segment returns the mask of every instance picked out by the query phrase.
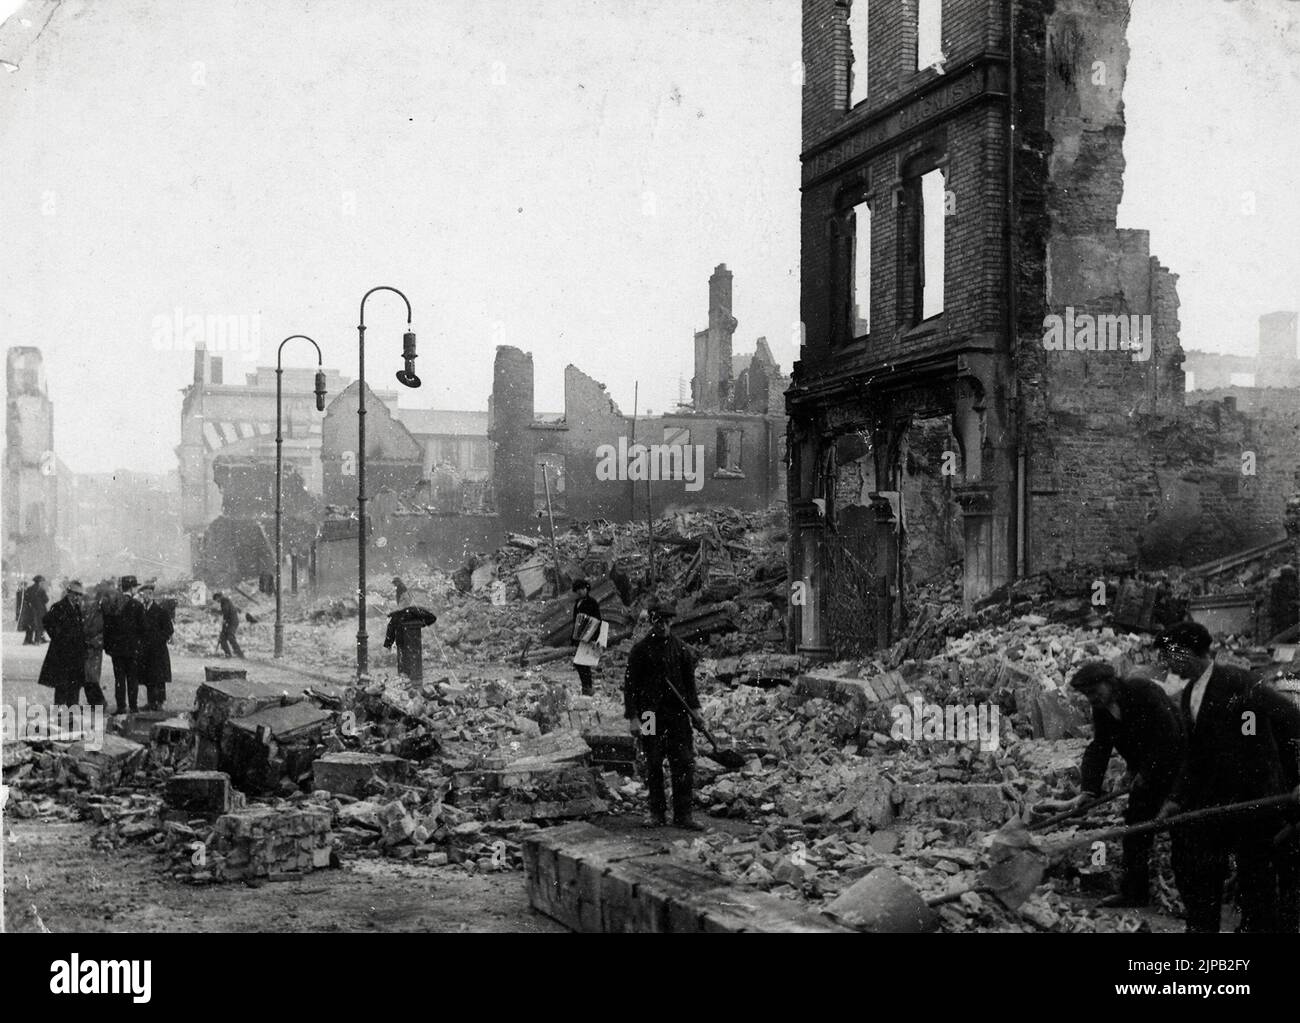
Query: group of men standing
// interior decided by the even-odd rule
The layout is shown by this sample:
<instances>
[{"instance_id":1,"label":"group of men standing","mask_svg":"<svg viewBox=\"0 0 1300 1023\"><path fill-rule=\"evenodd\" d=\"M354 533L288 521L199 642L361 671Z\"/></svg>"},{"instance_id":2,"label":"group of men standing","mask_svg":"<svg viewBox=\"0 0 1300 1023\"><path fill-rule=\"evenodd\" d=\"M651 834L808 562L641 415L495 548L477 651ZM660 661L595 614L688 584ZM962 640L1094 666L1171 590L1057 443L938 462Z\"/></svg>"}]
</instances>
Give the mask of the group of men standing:
<instances>
[{"instance_id":1,"label":"group of men standing","mask_svg":"<svg viewBox=\"0 0 1300 1023\"><path fill-rule=\"evenodd\" d=\"M1123 756L1130 779L1126 823L1133 824L1294 793L1300 800L1300 707L1242 669L1214 662L1210 632L1195 622L1180 622L1158 637L1160 661L1182 684L1176 703L1151 679L1121 678L1108 663L1090 663L1080 668L1070 683L1087 697L1094 711L1094 737L1082 759L1082 794L1069 803L1076 807L1100 793L1112 749ZM1171 865L1186 911L1187 930L1218 933L1230 859L1235 860L1237 900L1241 910L1241 931L1300 933L1300 819L1295 802L1203 817L1171 829ZM1143 906L1149 901L1151 833L1124 839L1121 891L1103 902L1113 906Z\"/></svg>"},{"instance_id":2,"label":"group of men standing","mask_svg":"<svg viewBox=\"0 0 1300 1023\"><path fill-rule=\"evenodd\" d=\"M69 581L62 596L44 616L44 627L51 639L38 680L40 685L53 688L55 705L76 706L83 686L87 705L104 706L105 698L100 682L104 653L113 660L115 713L137 712L139 687L146 688L146 710L162 710L166 700L166 686L172 680L168 643L174 631L171 610L155 601L153 583L139 584L135 576L122 576L115 590L111 584L96 586L88 596L79 580Z\"/></svg>"}]
</instances>

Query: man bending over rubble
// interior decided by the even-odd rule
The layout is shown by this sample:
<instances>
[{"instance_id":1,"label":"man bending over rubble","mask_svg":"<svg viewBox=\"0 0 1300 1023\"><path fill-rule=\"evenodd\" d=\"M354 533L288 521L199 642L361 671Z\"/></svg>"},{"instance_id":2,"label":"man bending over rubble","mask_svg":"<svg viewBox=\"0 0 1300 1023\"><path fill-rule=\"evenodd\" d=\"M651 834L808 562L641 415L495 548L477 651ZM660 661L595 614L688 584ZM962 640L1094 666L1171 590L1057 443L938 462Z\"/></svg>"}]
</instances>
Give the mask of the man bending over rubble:
<instances>
[{"instance_id":1,"label":"man bending over rubble","mask_svg":"<svg viewBox=\"0 0 1300 1023\"><path fill-rule=\"evenodd\" d=\"M1093 709L1094 738L1085 751L1081 762L1082 793L1061 808L1073 809L1102 793L1102 784L1113 749L1123 757L1131 782L1124 822L1130 826L1153 819L1166 800L1178 772L1186 743L1178 712L1159 685L1143 678L1121 678L1110 664L1093 661L1080 667L1070 684L1087 698ZM1123 870L1119 893L1103 899L1099 905L1113 908L1146 906L1150 899L1150 855L1155 835L1148 833L1123 839ZM1172 840L1172 859L1176 877L1183 862L1182 839L1176 833Z\"/></svg>"},{"instance_id":2,"label":"man bending over rubble","mask_svg":"<svg viewBox=\"0 0 1300 1023\"><path fill-rule=\"evenodd\" d=\"M687 646L670 632L668 622L676 613L672 606L656 600L647 608L652 631L632 649L628 661L624 689L625 714L631 734L639 736L646 763L652 827L665 825L666 808L663 761L668 759L671 771L674 825L691 830L704 830L692 817L694 751L691 712L700 709L694 678L695 658Z\"/></svg>"}]
</instances>

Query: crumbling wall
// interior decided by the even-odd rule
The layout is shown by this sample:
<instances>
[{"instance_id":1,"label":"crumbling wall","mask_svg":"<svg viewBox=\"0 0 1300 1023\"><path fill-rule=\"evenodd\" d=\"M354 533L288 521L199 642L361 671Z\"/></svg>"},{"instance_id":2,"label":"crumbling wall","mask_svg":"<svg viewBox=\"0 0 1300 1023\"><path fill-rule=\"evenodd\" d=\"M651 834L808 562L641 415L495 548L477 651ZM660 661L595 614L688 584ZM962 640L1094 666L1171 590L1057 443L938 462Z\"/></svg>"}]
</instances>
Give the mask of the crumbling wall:
<instances>
[{"instance_id":1,"label":"crumbling wall","mask_svg":"<svg viewBox=\"0 0 1300 1023\"><path fill-rule=\"evenodd\" d=\"M1176 277L1150 255L1147 231L1118 230L1115 215L1123 192L1123 87L1129 53L1125 36L1129 9L1123 0L1062 0L1044 12L1033 44L1022 47L1019 74L1028 94L1042 81L1042 132L1031 139L1036 152L1024 154L1026 170L1042 178L1026 197L1034 214L1021 251L1021 263L1043 257L1041 306L1023 291L1026 316L1020 320L1021 386L1027 392L1024 439L1027 448L1030 568L1098 560L1133 553L1160 504L1159 489L1149 486L1160 457L1146 441L1141 424L1180 414L1184 385L1178 336ZM1128 338L1133 348L1108 348L1106 341L1124 337L1115 327L1109 340L1102 334L1117 316L1136 329ZM1027 329L1030 311L1040 316L1037 337ZM1047 350L1049 340L1065 339L1066 350ZM1077 340L1087 347L1069 351Z\"/></svg>"},{"instance_id":2,"label":"crumbling wall","mask_svg":"<svg viewBox=\"0 0 1300 1023\"><path fill-rule=\"evenodd\" d=\"M623 519L629 515L630 485L625 481L597 479L597 448L631 432L630 419L623 415L607 392L605 385L570 364L565 368L565 419L567 430L563 437L565 449L565 497L568 518L579 520L596 518ZM642 431L655 430L655 420L639 423ZM659 442L661 437L637 437L646 443ZM637 495L639 507L644 507L643 493Z\"/></svg>"},{"instance_id":3,"label":"crumbling wall","mask_svg":"<svg viewBox=\"0 0 1300 1023\"><path fill-rule=\"evenodd\" d=\"M730 407L730 398L733 385L732 374L732 338L738 322L732 314L732 274L724 264L718 264L709 280L709 326L695 335L695 370L692 382L692 393L695 409L700 412L715 412Z\"/></svg>"},{"instance_id":4,"label":"crumbling wall","mask_svg":"<svg viewBox=\"0 0 1300 1023\"><path fill-rule=\"evenodd\" d=\"M1257 415L1245 415L1230 402L1198 402L1166 427L1154 425L1149 429L1155 477L1158 485L1156 510L1142 534L1140 548L1144 563L1160 563L1168 559L1191 565L1285 536L1283 517L1300 465L1300 407L1260 411Z\"/></svg>"},{"instance_id":5,"label":"crumbling wall","mask_svg":"<svg viewBox=\"0 0 1300 1023\"><path fill-rule=\"evenodd\" d=\"M531 428L534 420L534 371L532 355L512 346L498 346L495 358L489 436L493 451L493 479L497 510L506 528L520 529L533 522L533 466L534 440Z\"/></svg>"}]
</instances>

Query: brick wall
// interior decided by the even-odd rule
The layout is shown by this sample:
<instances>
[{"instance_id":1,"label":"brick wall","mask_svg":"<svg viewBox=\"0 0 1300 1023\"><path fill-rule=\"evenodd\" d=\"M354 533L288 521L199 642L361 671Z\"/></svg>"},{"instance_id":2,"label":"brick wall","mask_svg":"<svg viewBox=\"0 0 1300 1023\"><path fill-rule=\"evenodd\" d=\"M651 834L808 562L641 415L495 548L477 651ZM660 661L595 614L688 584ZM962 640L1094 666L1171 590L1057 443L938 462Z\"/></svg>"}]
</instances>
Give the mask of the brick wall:
<instances>
[{"instance_id":1,"label":"brick wall","mask_svg":"<svg viewBox=\"0 0 1300 1023\"><path fill-rule=\"evenodd\" d=\"M801 361L805 370L829 358L883 361L976 335L1000 332L1004 325L1004 113L1001 103L987 101L865 160L847 163L831 180L806 186L802 199L802 278L801 315L806 331ZM873 3L869 20L870 89L868 98L846 113L847 8L832 0L809 0L805 5L805 44L804 147L807 151L831 135L860 129L913 90L940 78L936 70L915 71L915 1ZM900 273L902 217L897 195L905 177L928 169L927 154L941 162L953 206L945 220L945 312L932 329L908 335L912 325L909 286ZM1003 43L999 4L983 0L948 0L944 5L944 46L950 68L994 50ZM862 195L871 207L871 334L855 342L847 330L851 241L843 213Z\"/></svg>"}]
</instances>

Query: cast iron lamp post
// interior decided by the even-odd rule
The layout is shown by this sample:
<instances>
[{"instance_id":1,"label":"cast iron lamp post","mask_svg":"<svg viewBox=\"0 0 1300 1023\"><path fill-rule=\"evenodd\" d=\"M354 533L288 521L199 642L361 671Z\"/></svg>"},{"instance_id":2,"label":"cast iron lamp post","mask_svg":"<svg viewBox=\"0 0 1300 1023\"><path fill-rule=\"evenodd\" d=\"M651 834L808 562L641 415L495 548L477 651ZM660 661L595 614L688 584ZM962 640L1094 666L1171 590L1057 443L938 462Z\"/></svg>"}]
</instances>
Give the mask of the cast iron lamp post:
<instances>
[{"instance_id":1,"label":"cast iron lamp post","mask_svg":"<svg viewBox=\"0 0 1300 1023\"><path fill-rule=\"evenodd\" d=\"M365 463L366 449L365 426L365 334L364 313L366 300L376 291L390 291L401 297L407 308L407 330L403 336L403 352L404 368L396 374L398 381L407 387L418 388L422 383L414 371L414 361L416 357L416 335L410 330L411 318L411 304L403 293L393 287L379 286L368 291L361 301L358 331L359 338L358 443L357 459L358 481L358 603L357 672L359 681L364 679L368 672L368 637L366 629L366 504Z\"/></svg>"},{"instance_id":2,"label":"cast iron lamp post","mask_svg":"<svg viewBox=\"0 0 1300 1023\"><path fill-rule=\"evenodd\" d=\"M292 335L281 342L277 351L276 384L276 466L275 489L275 601L274 656L280 658L283 652L283 632L281 586L282 540L282 364L282 349L289 341L300 339L310 342L316 350L318 358L318 369L315 376L316 411L324 411L325 387L325 374L321 368L322 360L319 345L312 339L303 335Z\"/></svg>"}]
</instances>

